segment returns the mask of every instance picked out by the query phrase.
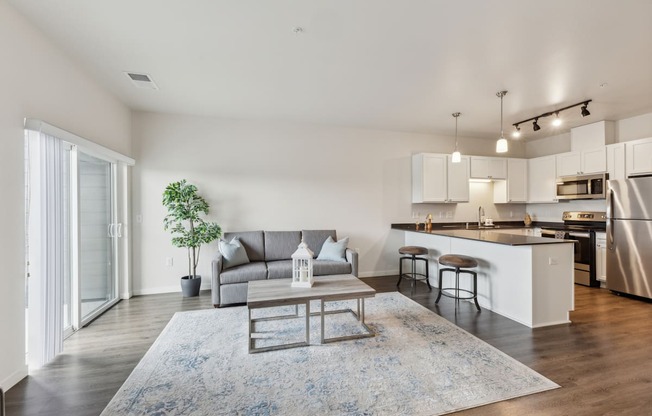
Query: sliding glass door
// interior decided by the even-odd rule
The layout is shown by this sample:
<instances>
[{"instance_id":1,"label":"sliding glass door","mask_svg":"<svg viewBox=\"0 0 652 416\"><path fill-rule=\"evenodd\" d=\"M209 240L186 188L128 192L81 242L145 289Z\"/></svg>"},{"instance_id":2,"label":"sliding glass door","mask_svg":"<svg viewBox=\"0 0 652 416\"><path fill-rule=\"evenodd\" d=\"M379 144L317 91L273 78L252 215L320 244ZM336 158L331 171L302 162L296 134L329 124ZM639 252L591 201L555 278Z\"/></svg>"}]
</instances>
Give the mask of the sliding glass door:
<instances>
[{"instance_id":1,"label":"sliding glass door","mask_svg":"<svg viewBox=\"0 0 652 416\"><path fill-rule=\"evenodd\" d=\"M115 269L115 240L119 228L116 224L114 209L114 193L113 164L109 162L78 151L77 156L78 188L78 220L79 228L78 239L79 270L78 275L81 322L83 326L117 299L117 285Z\"/></svg>"},{"instance_id":2,"label":"sliding glass door","mask_svg":"<svg viewBox=\"0 0 652 416\"><path fill-rule=\"evenodd\" d=\"M63 340L90 322L119 301L119 293L126 298L130 297L129 256L129 231L125 229L126 238L122 238L123 232L122 221L128 218L128 167L135 163L132 159L43 122L26 119L25 124L25 175L26 279L27 285L26 320L27 355L30 368L37 368L50 361L63 350Z\"/></svg>"}]
</instances>

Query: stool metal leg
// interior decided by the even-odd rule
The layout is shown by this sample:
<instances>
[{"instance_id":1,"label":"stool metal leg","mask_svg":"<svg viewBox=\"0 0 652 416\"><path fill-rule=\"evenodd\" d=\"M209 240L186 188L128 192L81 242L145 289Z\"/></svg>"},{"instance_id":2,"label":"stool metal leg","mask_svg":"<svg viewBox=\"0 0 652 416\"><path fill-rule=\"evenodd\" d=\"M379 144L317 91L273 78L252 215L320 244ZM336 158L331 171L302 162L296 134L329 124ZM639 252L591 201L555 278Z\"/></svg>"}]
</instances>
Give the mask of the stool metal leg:
<instances>
[{"instance_id":1,"label":"stool metal leg","mask_svg":"<svg viewBox=\"0 0 652 416\"><path fill-rule=\"evenodd\" d=\"M477 299L477 274L476 272L472 272L473 276L473 290L474 298L473 298L477 309L480 313L481 309Z\"/></svg>"},{"instance_id":2,"label":"stool metal leg","mask_svg":"<svg viewBox=\"0 0 652 416\"><path fill-rule=\"evenodd\" d=\"M456 267L455 274L455 307L457 310L457 307L459 303L459 268Z\"/></svg>"},{"instance_id":3,"label":"stool metal leg","mask_svg":"<svg viewBox=\"0 0 652 416\"><path fill-rule=\"evenodd\" d=\"M442 281L443 269L440 269L439 272L438 283L438 287L439 291L435 304L439 304L438 303L442 295Z\"/></svg>"},{"instance_id":4,"label":"stool metal leg","mask_svg":"<svg viewBox=\"0 0 652 416\"><path fill-rule=\"evenodd\" d=\"M427 258L425 260L425 267L426 273L425 271L426 277L426 282L430 291L432 291L432 288L429 282L429 262Z\"/></svg>"},{"instance_id":5,"label":"stool metal leg","mask_svg":"<svg viewBox=\"0 0 652 416\"><path fill-rule=\"evenodd\" d=\"M399 279L396 285L399 286L401 282L403 275L402 269L403 259L405 258L401 257L399 260Z\"/></svg>"},{"instance_id":6,"label":"stool metal leg","mask_svg":"<svg viewBox=\"0 0 652 416\"><path fill-rule=\"evenodd\" d=\"M415 289L417 275L416 274L416 256L412 254L412 261L411 259L412 266L412 270L411 295L413 298Z\"/></svg>"}]
</instances>

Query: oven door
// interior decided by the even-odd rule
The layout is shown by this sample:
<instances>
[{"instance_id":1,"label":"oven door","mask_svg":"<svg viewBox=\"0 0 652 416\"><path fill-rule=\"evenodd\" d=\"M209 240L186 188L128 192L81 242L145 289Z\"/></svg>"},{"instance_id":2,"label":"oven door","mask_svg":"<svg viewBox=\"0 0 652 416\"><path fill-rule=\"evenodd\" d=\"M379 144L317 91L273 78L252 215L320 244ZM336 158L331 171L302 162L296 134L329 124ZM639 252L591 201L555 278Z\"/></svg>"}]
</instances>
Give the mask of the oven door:
<instances>
[{"instance_id":1,"label":"oven door","mask_svg":"<svg viewBox=\"0 0 652 416\"><path fill-rule=\"evenodd\" d=\"M582 284L582 285L591 286L591 269L592 251L591 236L589 232L569 232L569 238L578 242L575 245L574 261L575 263L575 283Z\"/></svg>"},{"instance_id":2,"label":"oven door","mask_svg":"<svg viewBox=\"0 0 652 416\"><path fill-rule=\"evenodd\" d=\"M593 286L595 278L592 272L592 254L593 246L591 232L562 231L549 229L542 229L542 237L555 238L561 238L563 234L563 239L575 240L574 249L574 279L575 283L587 286Z\"/></svg>"}]
</instances>

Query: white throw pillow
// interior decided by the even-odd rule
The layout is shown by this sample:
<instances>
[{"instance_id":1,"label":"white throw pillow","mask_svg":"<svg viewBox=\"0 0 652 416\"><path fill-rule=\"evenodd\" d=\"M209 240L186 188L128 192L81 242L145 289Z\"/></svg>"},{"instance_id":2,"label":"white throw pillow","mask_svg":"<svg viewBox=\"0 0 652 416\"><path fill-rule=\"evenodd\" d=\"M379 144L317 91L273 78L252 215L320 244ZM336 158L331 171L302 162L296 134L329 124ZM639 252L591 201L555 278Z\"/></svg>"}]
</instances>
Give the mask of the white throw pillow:
<instances>
[{"instance_id":1,"label":"white throw pillow","mask_svg":"<svg viewBox=\"0 0 652 416\"><path fill-rule=\"evenodd\" d=\"M325 241L317 258L317 260L329 260L333 261L346 262L345 254L348 243L349 238L347 237L335 242L330 235Z\"/></svg>"},{"instance_id":2,"label":"white throw pillow","mask_svg":"<svg viewBox=\"0 0 652 416\"><path fill-rule=\"evenodd\" d=\"M236 236L229 242L222 240L219 241L219 250L222 255L224 259L224 269L234 267L240 265L249 263L250 261L244 248Z\"/></svg>"}]
</instances>

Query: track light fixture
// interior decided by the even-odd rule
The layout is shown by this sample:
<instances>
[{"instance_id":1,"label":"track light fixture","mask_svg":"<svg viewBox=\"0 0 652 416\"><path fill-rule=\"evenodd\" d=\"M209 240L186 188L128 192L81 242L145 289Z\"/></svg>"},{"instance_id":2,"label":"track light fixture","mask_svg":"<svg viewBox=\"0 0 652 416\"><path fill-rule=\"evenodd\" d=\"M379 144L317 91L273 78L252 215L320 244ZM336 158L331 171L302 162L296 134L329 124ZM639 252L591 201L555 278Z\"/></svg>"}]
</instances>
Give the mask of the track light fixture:
<instances>
[{"instance_id":1,"label":"track light fixture","mask_svg":"<svg viewBox=\"0 0 652 416\"><path fill-rule=\"evenodd\" d=\"M517 137L515 133L520 132L519 125L529 121L533 121L533 131L539 131L542 127L537 123L540 118L548 117L554 115L555 115L552 125L557 126L562 125L562 121L559 115L562 111L579 106L581 106L581 116L584 117L591 115L587 108L592 99L590 99L572 105L549 112L533 117L523 120L513 124L516 130L512 136Z\"/></svg>"}]
</instances>

